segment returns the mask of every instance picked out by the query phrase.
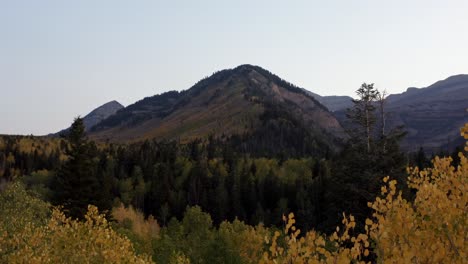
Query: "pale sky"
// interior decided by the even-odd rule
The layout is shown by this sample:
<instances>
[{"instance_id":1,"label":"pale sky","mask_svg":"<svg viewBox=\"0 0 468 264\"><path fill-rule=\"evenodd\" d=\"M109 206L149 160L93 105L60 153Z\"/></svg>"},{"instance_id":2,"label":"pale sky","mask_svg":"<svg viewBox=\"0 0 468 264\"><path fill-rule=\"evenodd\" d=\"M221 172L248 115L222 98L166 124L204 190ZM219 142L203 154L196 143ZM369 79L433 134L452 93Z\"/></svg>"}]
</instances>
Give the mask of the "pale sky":
<instances>
[{"instance_id":1,"label":"pale sky","mask_svg":"<svg viewBox=\"0 0 468 264\"><path fill-rule=\"evenodd\" d=\"M70 125L74 117L86 114L96 107L111 100L116 100L127 105L145 97L171 90L187 89L199 80L219 70L248 63L258 65L299 86L322 95L354 95L354 91L364 82L375 83L376 87L398 94L410 87L424 87L455 74L468 73L468 1L464 0L401 0L386 1L372 0L313 1L197 0L178 1L56 0L0 0L0 134L30 134L39 135L55 132Z\"/></svg>"}]
</instances>

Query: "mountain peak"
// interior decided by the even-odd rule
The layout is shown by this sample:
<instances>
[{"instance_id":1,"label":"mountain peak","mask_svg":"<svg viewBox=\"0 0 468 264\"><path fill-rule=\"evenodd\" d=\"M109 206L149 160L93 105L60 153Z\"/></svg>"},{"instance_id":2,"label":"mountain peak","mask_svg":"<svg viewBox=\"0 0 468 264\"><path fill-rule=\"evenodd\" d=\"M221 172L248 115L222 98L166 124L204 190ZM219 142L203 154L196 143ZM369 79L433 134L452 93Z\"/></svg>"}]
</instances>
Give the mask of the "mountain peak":
<instances>
[{"instance_id":1,"label":"mountain peak","mask_svg":"<svg viewBox=\"0 0 468 264\"><path fill-rule=\"evenodd\" d=\"M100 117L97 119L103 119L99 121L101 121L111 115L115 113L119 110L123 108L124 108L124 106L115 100L113 100L102 105L95 109L87 115L86 114L85 118L89 117L98 116ZM86 127L90 128L98 123L90 122L92 123L89 124L93 126L88 126Z\"/></svg>"},{"instance_id":2,"label":"mountain peak","mask_svg":"<svg viewBox=\"0 0 468 264\"><path fill-rule=\"evenodd\" d=\"M247 73L256 72L265 74L266 73L273 75L272 73L265 69L259 66L250 64L243 64L238 66L231 70L237 73Z\"/></svg>"},{"instance_id":3,"label":"mountain peak","mask_svg":"<svg viewBox=\"0 0 468 264\"><path fill-rule=\"evenodd\" d=\"M244 69L251 70L257 68L262 68L260 67L255 65L247 64L242 64L234 68L236 70L246 70Z\"/></svg>"},{"instance_id":4,"label":"mountain peak","mask_svg":"<svg viewBox=\"0 0 468 264\"><path fill-rule=\"evenodd\" d=\"M96 125L92 131L96 139L108 139L118 141L133 141L154 138L188 140L212 135L217 136L242 135L255 133L265 127L264 121L277 127L285 119L291 119L289 124L299 124L307 131L313 131L324 138L342 133L342 128L329 111L314 98L306 93L301 89L257 65L243 64L231 69L221 70L199 81L189 89L179 92L165 93L145 98L123 109L113 116ZM271 116L266 120L266 116Z\"/></svg>"},{"instance_id":5,"label":"mountain peak","mask_svg":"<svg viewBox=\"0 0 468 264\"><path fill-rule=\"evenodd\" d=\"M105 104L106 106L107 104L116 106L120 107L124 107L122 104L115 100L113 100Z\"/></svg>"},{"instance_id":6,"label":"mountain peak","mask_svg":"<svg viewBox=\"0 0 468 264\"><path fill-rule=\"evenodd\" d=\"M113 101L108 102L96 108L89 113L84 117L83 118L83 122L85 126L86 131L88 131L96 125L105 119L113 115L119 111L119 110L124 108L124 106L114 99ZM66 128L55 134L55 135L63 134L69 130L69 128Z\"/></svg>"}]
</instances>

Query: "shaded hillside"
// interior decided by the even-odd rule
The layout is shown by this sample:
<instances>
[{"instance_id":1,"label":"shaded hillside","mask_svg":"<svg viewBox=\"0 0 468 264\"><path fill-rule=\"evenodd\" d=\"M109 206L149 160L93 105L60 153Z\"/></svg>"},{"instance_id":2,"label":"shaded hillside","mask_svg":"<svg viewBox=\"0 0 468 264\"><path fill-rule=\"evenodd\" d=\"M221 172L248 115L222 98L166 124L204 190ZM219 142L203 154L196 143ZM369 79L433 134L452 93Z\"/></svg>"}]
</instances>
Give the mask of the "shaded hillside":
<instances>
[{"instance_id":1,"label":"shaded hillside","mask_svg":"<svg viewBox=\"0 0 468 264\"><path fill-rule=\"evenodd\" d=\"M113 115L118 111L123 108L125 107L118 102L114 100L114 101L109 102L102 105L92 111L83 118L84 126L85 124L86 131L90 131L90 129L94 127L97 124L109 117ZM67 128L55 134L57 135L61 134L67 131L68 131L69 128Z\"/></svg>"},{"instance_id":2,"label":"shaded hillside","mask_svg":"<svg viewBox=\"0 0 468 264\"><path fill-rule=\"evenodd\" d=\"M468 115L466 111L468 107L468 75L457 75L437 82L425 88L408 88L405 92L388 96L386 107L388 113L387 122L387 128L393 128L402 124L408 133L402 142L401 146L404 150L411 151L416 151L422 146L426 152L437 153L441 151L451 151L456 147L462 144L463 140L460 136L460 129L468 120ZM346 125L346 120L345 109L341 109L334 113L342 125Z\"/></svg>"},{"instance_id":3,"label":"shaded hillside","mask_svg":"<svg viewBox=\"0 0 468 264\"><path fill-rule=\"evenodd\" d=\"M154 138L159 139L176 139L184 142L199 138L205 138L209 136L220 137L240 136L244 138L250 136L268 138L268 144L292 140L298 141L298 135L306 136L326 145L334 144L336 137L343 137L343 131L339 123L323 105L300 89L259 67L250 65L243 65L236 68L218 72L199 82L189 89L181 92L173 91L146 98L127 107L94 127L91 136L96 139L122 142L135 141Z\"/></svg>"},{"instance_id":4,"label":"shaded hillside","mask_svg":"<svg viewBox=\"0 0 468 264\"><path fill-rule=\"evenodd\" d=\"M468 75L456 75L435 83L427 88L410 88L402 94L392 95L388 97L388 110L392 113L390 126L394 126L402 124L406 127L408 134L402 144L405 149L414 150L421 146L428 151L434 152L451 150L463 142L460 133L460 129L468 120L468 115L466 111L468 107Z\"/></svg>"},{"instance_id":5,"label":"shaded hillside","mask_svg":"<svg viewBox=\"0 0 468 264\"><path fill-rule=\"evenodd\" d=\"M339 96L335 95L331 96L322 96L304 89L305 92L312 96L322 104L328 108L331 112L333 112L352 107L352 99L354 99L349 96Z\"/></svg>"}]
</instances>

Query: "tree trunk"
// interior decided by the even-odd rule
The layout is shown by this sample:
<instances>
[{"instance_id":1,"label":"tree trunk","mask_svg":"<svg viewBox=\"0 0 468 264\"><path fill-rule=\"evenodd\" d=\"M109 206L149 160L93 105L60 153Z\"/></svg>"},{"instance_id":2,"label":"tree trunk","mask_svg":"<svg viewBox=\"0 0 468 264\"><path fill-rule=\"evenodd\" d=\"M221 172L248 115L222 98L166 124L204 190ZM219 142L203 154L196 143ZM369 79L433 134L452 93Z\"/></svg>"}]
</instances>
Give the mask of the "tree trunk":
<instances>
[{"instance_id":1,"label":"tree trunk","mask_svg":"<svg viewBox=\"0 0 468 264\"><path fill-rule=\"evenodd\" d=\"M367 145L367 153L369 154L371 152L370 139L370 126L369 113L368 106L366 106L366 129ZM369 102L366 103L369 104Z\"/></svg>"},{"instance_id":2,"label":"tree trunk","mask_svg":"<svg viewBox=\"0 0 468 264\"><path fill-rule=\"evenodd\" d=\"M386 136L385 132L386 126L386 121L385 106L386 94L387 94L385 90L381 93L379 93L379 104L380 108L381 126L381 130L382 150L384 154L386 151Z\"/></svg>"}]
</instances>

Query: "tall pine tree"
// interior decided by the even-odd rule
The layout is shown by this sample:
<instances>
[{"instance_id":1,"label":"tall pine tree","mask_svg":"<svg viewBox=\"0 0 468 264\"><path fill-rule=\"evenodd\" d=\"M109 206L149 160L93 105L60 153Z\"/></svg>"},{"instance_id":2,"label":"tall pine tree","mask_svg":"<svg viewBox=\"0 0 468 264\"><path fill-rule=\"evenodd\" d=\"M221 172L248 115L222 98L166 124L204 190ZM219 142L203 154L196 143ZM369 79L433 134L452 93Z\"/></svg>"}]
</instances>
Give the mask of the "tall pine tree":
<instances>
[{"instance_id":1,"label":"tall pine tree","mask_svg":"<svg viewBox=\"0 0 468 264\"><path fill-rule=\"evenodd\" d=\"M362 220L370 217L371 209L366 205L368 201L374 200L376 196L380 194L381 179L385 176L390 176L404 183L405 159L399 148L399 140L405 135L400 127L390 129L388 133L385 124L386 120L385 99L385 93L381 93L371 84L364 84L356 91L358 98L353 101L353 107L347 111L347 118L350 123L349 140L342 151L333 163L331 176L325 179L325 191L321 199L325 205L324 220L319 227L320 231L331 232L339 222L341 214L345 211Z\"/></svg>"},{"instance_id":2,"label":"tall pine tree","mask_svg":"<svg viewBox=\"0 0 468 264\"><path fill-rule=\"evenodd\" d=\"M96 167L96 162L92 159L95 157L97 150L93 142L89 142L85 134L85 129L82 118L78 117L74 121L67 135L65 136L69 144L66 150L67 160L58 171L54 186L55 192L55 203L63 206L66 213L72 217L82 219L86 212L89 204L97 205L101 204L98 197L102 197L99 182L97 178ZM100 208L101 210L108 208Z\"/></svg>"},{"instance_id":3,"label":"tall pine tree","mask_svg":"<svg viewBox=\"0 0 468 264\"><path fill-rule=\"evenodd\" d=\"M356 92L359 98L353 100L354 106L350 109L348 109L347 117L349 118L354 125L353 130L349 131L355 135L351 135L353 139L358 139L365 144L368 155L372 150L372 143L373 131L374 125L376 121L375 108L375 104L379 95L378 90L374 88L374 84L369 84L363 83L360 88Z\"/></svg>"}]
</instances>

